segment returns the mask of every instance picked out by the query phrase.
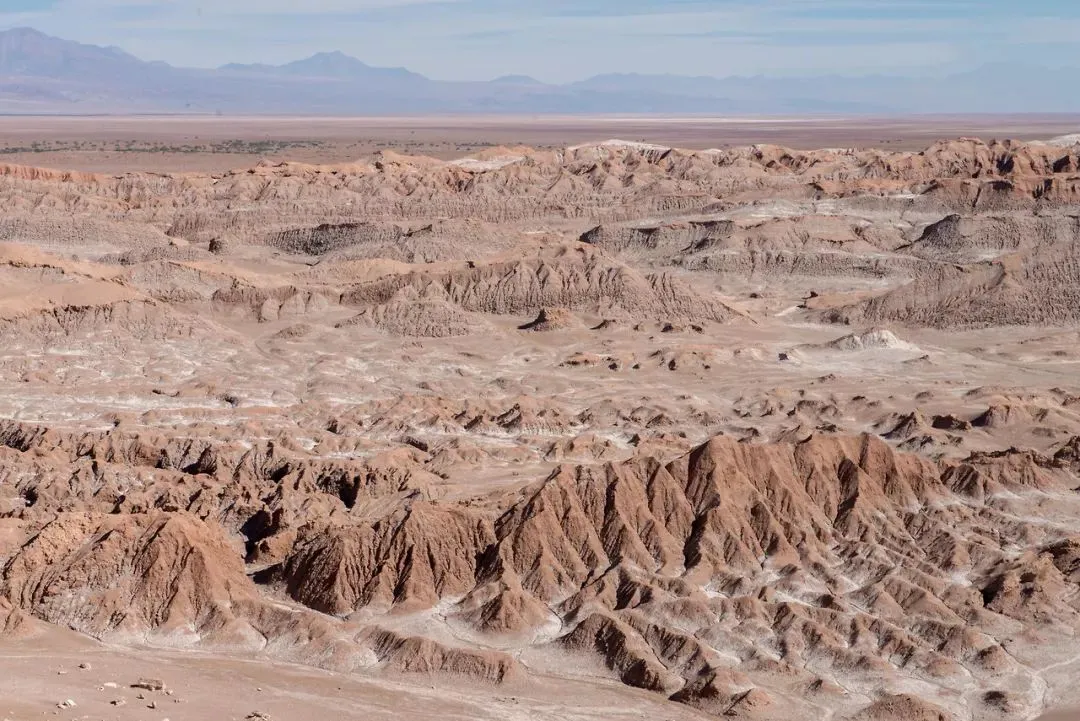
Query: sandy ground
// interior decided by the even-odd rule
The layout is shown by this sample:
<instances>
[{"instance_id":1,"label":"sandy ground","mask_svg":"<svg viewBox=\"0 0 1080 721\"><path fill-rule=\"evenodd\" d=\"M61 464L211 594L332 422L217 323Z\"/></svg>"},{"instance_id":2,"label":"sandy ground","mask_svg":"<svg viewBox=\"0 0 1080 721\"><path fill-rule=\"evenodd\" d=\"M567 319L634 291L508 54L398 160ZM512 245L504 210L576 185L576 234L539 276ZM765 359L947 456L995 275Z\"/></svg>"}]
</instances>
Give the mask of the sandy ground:
<instances>
[{"instance_id":1,"label":"sandy ground","mask_svg":"<svg viewBox=\"0 0 1080 721\"><path fill-rule=\"evenodd\" d=\"M765 143L801 148L840 147L877 147L900 150L920 149L940 138L967 136L1045 139L1080 130L1080 117L1067 115L997 116L914 116L897 118L845 117L798 118L786 117L527 116L355 117L340 118L167 116L155 117L0 117L0 160L18 164L113 173L135 170L160 172L215 171L244 167L264 159L327 163L348 162L384 149L449 158L499 145L558 147L615 137L696 149Z\"/></svg>"},{"instance_id":2,"label":"sandy ground","mask_svg":"<svg viewBox=\"0 0 1080 721\"><path fill-rule=\"evenodd\" d=\"M527 685L494 688L443 678L412 679L407 684L383 677L375 678L324 673L307 667L197 652L122 648L104 645L64 631L50 630L45 635L19 642L3 640L0 649L0 718L13 721L47 718L113 721L207 721L331 719L366 721L439 718L448 721L523 721L543 718L564 721L636 721L641 720L692 721L708 717L614 683L599 681L594 683L533 677ZM165 681L165 691L153 691L131 687L143 679Z\"/></svg>"}]
</instances>

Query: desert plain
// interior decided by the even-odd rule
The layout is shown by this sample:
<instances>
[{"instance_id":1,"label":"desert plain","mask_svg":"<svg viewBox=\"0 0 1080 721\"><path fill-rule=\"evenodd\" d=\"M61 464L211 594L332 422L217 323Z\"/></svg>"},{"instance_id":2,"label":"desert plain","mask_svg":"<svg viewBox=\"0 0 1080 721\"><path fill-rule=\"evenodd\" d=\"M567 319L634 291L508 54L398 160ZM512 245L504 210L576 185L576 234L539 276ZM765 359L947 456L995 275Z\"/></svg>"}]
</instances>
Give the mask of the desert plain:
<instances>
[{"instance_id":1,"label":"desert plain","mask_svg":"<svg viewBox=\"0 0 1080 721\"><path fill-rule=\"evenodd\" d=\"M0 598L0 718L99 719L495 718L1026 721L1080 704L1080 141L1077 117L1019 117L889 119L519 118L462 119L0 118Z\"/></svg>"}]
</instances>

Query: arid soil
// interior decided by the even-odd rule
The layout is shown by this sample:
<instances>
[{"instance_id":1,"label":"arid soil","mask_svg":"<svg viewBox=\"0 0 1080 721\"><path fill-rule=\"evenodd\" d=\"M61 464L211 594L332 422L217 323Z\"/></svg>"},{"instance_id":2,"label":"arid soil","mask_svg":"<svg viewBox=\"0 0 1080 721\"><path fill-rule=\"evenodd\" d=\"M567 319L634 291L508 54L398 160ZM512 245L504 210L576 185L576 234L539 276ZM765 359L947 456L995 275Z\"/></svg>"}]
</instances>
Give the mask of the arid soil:
<instances>
[{"instance_id":1,"label":"arid soil","mask_svg":"<svg viewBox=\"0 0 1080 721\"><path fill-rule=\"evenodd\" d=\"M0 657L7 717L144 718L232 718L385 717L763 719L1024 721L1080 701L1080 218L1080 145L1032 141L940 140L923 149L793 150L772 144L688 150L626 140L554 148L494 147L450 160L385 151L332 166L271 161L229 172L101 174L6 165L0 177ZM162 679L169 691L131 688L141 678Z\"/></svg>"},{"instance_id":2,"label":"arid soil","mask_svg":"<svg viewBox=\"0 0 1080 721\"><path fill-rule=\"evenodd\" d=\"M698 149L767 143L802 149L849 147L919 150L941 138L965 136L1035 140L1070 134L1080 128L1080 115L999 115L900 117L831 117L587 116L531 116L295 117L191 116L0 116L0 162L58 169L111 173L135 171L213 173L250 167L264 160L330 164L348 163L387 150L451 160L492 147L526 145L534 148L557 149L584 142L600 142L612 137Z\"/></svg>"}]
</instances>

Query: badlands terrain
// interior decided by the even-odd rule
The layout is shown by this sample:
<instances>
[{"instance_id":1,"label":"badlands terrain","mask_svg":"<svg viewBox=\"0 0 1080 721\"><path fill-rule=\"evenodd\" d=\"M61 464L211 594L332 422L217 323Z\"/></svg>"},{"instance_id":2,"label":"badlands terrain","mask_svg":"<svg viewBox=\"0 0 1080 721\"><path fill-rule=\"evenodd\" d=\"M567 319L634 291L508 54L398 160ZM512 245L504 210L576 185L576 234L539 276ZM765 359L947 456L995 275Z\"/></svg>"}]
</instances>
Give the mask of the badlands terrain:
<instances>
[{"instance_id":1,"label":"badlands terrain","mask_svg":"<svg viewBox=\"0 0 1080 721\"><path fill-rule=\"evenodd\" d=\"M233 170L106 173L5 164L0 177L0 717L106 719L300 718L821 719L840 721L1025 721L1080 702L1080 265L1080 138L1010 140L936 140L920 150L878 148L803 150L760 144L689 150L633 141L489 147L466 155L434 157L383 150L328 164L268 160Z\"/></svg>"}]
</instances>

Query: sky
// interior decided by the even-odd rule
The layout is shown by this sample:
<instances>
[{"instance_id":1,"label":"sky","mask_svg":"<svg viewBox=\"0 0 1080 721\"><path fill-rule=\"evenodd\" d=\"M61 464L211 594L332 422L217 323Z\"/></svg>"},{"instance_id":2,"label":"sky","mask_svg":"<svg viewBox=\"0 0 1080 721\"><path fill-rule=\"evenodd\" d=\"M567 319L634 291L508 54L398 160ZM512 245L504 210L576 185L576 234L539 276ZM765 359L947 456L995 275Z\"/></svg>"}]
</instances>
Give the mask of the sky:
<instances>
[{"instance_id":1,"label":"sky","mask_svg":"<svg viewBox=\"0 0 1080 721\"><path fill-rule=\"evenodd\" d=\"M58 36L87 43L117 46L141 58L194 67L213 67L231 62L285 63L322 51L339 50L377 66L403 66L439 80L475 80L522 73L549 82L565 82L603 73L624 72L725 76L866 75L876 73L922 76L961 72L994 61L1065 68L1080 65L1080 1L1069 0L0 0L0 28L27 26Z\"/></svg>"}]
</instances>

